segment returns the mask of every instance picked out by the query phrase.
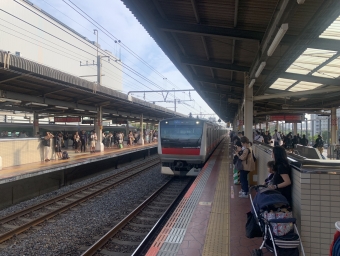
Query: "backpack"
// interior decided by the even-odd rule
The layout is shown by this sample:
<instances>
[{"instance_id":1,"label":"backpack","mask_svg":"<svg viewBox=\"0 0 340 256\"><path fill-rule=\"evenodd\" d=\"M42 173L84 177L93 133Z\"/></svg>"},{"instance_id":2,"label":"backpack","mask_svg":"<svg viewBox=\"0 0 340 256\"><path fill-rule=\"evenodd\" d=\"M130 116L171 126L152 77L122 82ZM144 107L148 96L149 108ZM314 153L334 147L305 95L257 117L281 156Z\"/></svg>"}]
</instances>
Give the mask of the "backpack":
<instances>
[{"instance_id":1,"label":"backpack","mask_svg":"<svg viewBox=\"0 0 340 256\"><path fill-rule=\"evenodd\" d=\"M257 159L254 154L252 150L252 154L254 162L256 162Z\"/></svg>"},{"instance_id":2,"label":"backpack","mask_svg":"<svg viewBox=\"0 0 340 256\"><path fill-rule=\"evenodd\" d=\"M63 151L62 154L62 159L69 159L69 156L67 151Z\"/></svg>"}]
</instances>

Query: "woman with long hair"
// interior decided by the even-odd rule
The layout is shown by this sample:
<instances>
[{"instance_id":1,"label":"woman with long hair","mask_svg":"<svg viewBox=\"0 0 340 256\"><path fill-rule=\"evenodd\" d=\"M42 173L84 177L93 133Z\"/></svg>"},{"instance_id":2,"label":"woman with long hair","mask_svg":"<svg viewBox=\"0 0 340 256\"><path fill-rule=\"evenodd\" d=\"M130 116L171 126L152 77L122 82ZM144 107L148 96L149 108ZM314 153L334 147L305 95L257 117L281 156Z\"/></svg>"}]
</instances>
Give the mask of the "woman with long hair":
<instances>
[{"instance_id":1,"label":"woman with long hair","mask_svg":"<svg viewBox=\"0 0 340 256\"><path fill-rule=\"evenodd\" d=\"M283 147L279 146L274 146L273 149L272 153L272 157L274 160L274 175L271 182L271 185L267 186L271 189L275 189L282 193L281 194L285 196L291 206L292 204L292 194L291 190L292 186L291 177L291 169L287 156L286 151Z\"/></svg>"},{"instance_id":2,"label":"woman with long hair","mask_svg":"<svg viewBox=\"0 0 340 256\"><path fill-rule=\"evenodd\" d=\"M250 143L249 139L247 137L243 136L243 137L239 138L243 148L243 153L239 156L238 157L242 162L242 169L240 170L240 174L241 190L239 194L239 197L244 198L248 198L249 187L248 186L248 173L254 170L255 170L255 164L253 156L253 152Z\"/></svg>"}]
</instances>

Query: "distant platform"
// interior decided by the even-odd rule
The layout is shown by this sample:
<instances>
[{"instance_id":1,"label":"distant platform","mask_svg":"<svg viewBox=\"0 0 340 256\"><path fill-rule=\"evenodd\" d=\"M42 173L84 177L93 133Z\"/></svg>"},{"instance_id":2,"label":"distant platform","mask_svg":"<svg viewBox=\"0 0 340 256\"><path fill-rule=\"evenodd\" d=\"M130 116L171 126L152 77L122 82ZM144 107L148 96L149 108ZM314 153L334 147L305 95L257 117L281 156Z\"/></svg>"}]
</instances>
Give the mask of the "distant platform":
<instances>
[{"instance_id":1,"label":"distant platform","mask_svg":"<svg viewBox=\"0 0 340 256\"><path fill-rule=\"evenodd\" d=\"M10 182L19 180L36 176L61 170L86 164L104 160L115 157L129 154L147 149L156 148L158 143L151 143L149 144L132 146L130 147L124 147L123 149L113 148L105 148L104 152L89 153L91 152L79 153L74 153L73 147L66 149L68 153L70 158L66 160L52 160L48 162L38 162L8 167L3 168L0 172L0 184L8 183Z\"/></svg>"}]
</instances>

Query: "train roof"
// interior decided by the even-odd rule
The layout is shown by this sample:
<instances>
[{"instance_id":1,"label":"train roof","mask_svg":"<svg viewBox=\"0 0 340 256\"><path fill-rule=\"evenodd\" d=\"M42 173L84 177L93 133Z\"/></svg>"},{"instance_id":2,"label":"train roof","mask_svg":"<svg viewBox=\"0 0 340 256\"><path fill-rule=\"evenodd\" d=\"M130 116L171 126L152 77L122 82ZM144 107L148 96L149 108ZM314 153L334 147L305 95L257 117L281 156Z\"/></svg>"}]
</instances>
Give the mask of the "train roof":
<instances>
[{"instance_id":1,"label":"train roof","mask_svg":"<svg viewBox=\"0 0 340 256\"><path fill-rule=\"evenodd\" d=\"M193 118L187 117L178 117L174 118L169 118L161 120L160 123L165 121L174 120L198 120L202 122L208 123L212 125L222 127L221 125L217 124L206 119L195 118L191 117Z\"/></svg>"}]
</instances>

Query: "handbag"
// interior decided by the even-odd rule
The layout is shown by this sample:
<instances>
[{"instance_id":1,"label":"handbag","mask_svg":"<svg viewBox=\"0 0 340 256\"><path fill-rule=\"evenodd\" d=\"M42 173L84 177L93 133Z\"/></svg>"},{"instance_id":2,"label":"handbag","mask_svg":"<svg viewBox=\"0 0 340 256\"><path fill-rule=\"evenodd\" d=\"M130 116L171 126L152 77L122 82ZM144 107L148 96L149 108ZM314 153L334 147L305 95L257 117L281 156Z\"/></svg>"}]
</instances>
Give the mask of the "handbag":
<instances>
[{"instance_id":1,"label":"handbag","mask_svg":"<svg viewBox=\"0 0 340 256\"><path fill-rule=\"evenodd\" d=\"M246 231L246 236L247 238L262 237L263 235L260 226L259 226L257 221L255 217L252 213L253 212L248 212L247 214Z\"/></svg>"},{"instance_id":2,"label":"handbag","mask_svg":"<svg viewBox=\"0 0 340 256\"><path fill-rule=\"evenodd\" d=\"M235 165L235 169L239 170L243 170L243 167L242 160L238 158Z\"/></svg>"}]
</instances>

